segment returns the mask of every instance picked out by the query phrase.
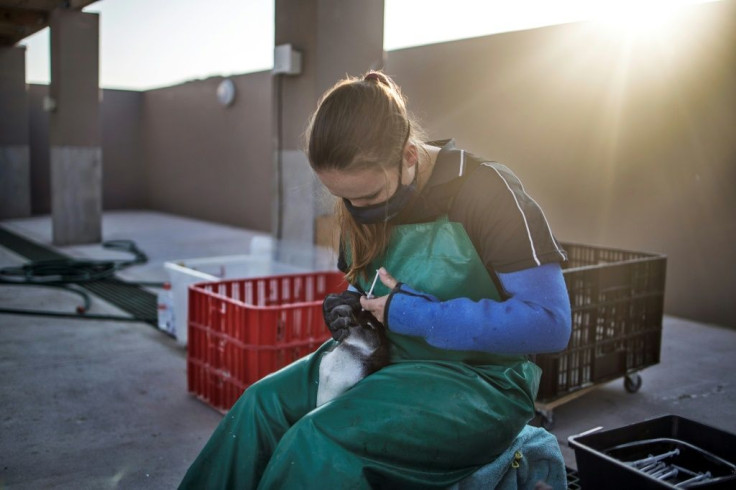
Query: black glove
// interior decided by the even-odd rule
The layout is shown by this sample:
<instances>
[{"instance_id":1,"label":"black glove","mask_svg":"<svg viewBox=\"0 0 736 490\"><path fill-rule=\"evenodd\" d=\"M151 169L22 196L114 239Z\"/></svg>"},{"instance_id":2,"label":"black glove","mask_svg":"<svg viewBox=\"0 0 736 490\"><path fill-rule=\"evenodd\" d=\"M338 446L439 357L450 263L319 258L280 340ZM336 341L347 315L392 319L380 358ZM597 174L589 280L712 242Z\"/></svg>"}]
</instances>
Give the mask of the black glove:
<instances>
[{"instance_id":1,"label":"black glove","mask_svg":"<svg viewBox=\"0 0 736 490\"><path fill-rule=\"evenodd\" d=\"M323 303L323 315L327 326L335 340L341 341L347 333L350 326L364 325L369 322L376 326L381 324L368 312L363 310L360 301L361 294L353 291L346 290L339 294L328 294Z\"/></svg>"},{"instance_id":2,"label":"black glove","mask_svg":"<svg viewBox=\"0 0 736 490\"><path fill-rule=\"evenodd\" d=\"M362 308L360 304L360 294L352 291L343 291L343 293L327 295L323 303L323 314L325 322L332 335L335 340L341 340L346 333L349 326L357 324L357 317Z\"/></svg>"}]
</instances>

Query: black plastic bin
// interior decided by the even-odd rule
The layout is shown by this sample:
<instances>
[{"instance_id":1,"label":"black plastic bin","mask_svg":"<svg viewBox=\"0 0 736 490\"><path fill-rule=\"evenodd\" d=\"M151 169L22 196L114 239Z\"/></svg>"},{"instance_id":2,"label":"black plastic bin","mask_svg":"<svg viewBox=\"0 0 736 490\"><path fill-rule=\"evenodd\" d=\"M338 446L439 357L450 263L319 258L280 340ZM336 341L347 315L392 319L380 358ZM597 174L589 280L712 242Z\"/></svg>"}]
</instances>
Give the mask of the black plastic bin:
<instances>
[{"instance_id":1,"label":"black plastic bin","mask_svg":"<svg viewBox=\"0 0 736 490\"><path fill-rule=\"evenodd\" d=\"M547 403L587 387L615 379L659 363L661 342L666 268L666 256L655 254L568 243L562 243L569 257L563 271L572 307L572 334L567 349L559 353L535 356L535 361L543 370L537 401ZM637 378L626 378L626 389L632 393L638 390L642 380Z\"/></svg>"},{"instance_id":2,"label":"black plastic bin","mask_svg":"<svg viewBox=\"0 0 736 490\"><path fill-rule=\"evenodd\" d=\"M686 488L715 490L736 488L736 435L679 416L667 415L620 428L577 435L568 438L569 445L574 449L578 474L582 488L601 490L629 488L647 490Z\"/></svg>"}]
</instances>

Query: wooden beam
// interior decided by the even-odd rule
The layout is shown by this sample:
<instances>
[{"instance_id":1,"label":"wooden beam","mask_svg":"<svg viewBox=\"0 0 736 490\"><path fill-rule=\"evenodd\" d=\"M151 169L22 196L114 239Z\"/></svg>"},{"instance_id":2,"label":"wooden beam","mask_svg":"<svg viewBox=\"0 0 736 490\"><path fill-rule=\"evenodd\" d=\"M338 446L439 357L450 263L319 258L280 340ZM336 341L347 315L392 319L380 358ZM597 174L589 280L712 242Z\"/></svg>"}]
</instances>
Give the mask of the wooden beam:
<instances>
[{"instance_id":1,"label":"wooden beam","mask_svg":"<svg viewBox=\"0 0 736 490\"><path fill-rule=\"evenodd\" d=\"M36 10L49 11L55 8L64 6L66 2L63 0L0 0L0 7L5 7L13 9L26 10Z\"/></svg>"},{"instance_id":2,"label":"wooden beam","mask_svg":"<svg viewBox=\"0 0 736 490\"><path fill-rule=\"evenodd\" d=\"M0 6L0 24L11 24L19 26L29 26L34 27L47 25L49 21L49 16L48 12L37 10L13 9Z\"/></svg>"},{"instance_id":3,"label":"wooden beam","mask_svg":"<svg viewBox=\"0 0 736 490\"><path fill-rule=\"evenodd\" d=\"M33 10L50 11L56 8L68 8L76 10L80 10L89 5L96 2L98 0L0 0L0 7L5 7L13 9L28 10Z\"/></svg>"},{"instance_id":4,"label":"wooden beam","mask_svg":"<svg viewBox=\"0 0 736 490\"><path fill-rule=\"evenodd\" d=\"M0 36L9 37L17 37L23 34L24 32L22 28L18 26L11 24L0 22Z\"/></svg>"},{"instance_id":5,"label":"wooden beam","mask_svg":"<svg viewBox=\"0 0 736 490\"><path fill-rule=\"evenodd\" d=\"M97 2L97 0L71 0L69 2L70 4L70 8L78 10L82 10L85 7L92 4Z\"/></svg>"},{"instance_id":6,"label":"wooden beam","mask_svg":"<svg viewBox=\"0 0 736 490\"><path fill-rule=\"evenodd\" d=\"M2 38L0 41L0 45L5 46L11 46L42 29L48 25L48 15L43 11L16 10L4 7L0 7L0 34Z\"/></svg>"},{"instance_id":7,"label":"wooden beam","mask_svg":"<svg viewBox=\"0 0 736 490\"><path fill-rule=\"evenodd\" d=\"M98 0L0 0L0 46L12 46L23 39L48 26L50 13L57 8L63 8L75 10L81 10L85 7L96 2Z\"/></svg>"}]
</instances>

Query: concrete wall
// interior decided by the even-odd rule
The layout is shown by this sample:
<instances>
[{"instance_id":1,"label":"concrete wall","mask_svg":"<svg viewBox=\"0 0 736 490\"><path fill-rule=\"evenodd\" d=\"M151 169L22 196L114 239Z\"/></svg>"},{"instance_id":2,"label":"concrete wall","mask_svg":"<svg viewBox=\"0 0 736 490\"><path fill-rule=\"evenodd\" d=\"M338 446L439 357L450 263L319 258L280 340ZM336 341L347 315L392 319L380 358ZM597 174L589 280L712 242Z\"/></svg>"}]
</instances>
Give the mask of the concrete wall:
<instances>
[{"instance_id":1,"label":"concrete wall","mask_svg":"<svg viewBox=\"0 0 736 490\"><path fill-rule=\"evenodd\" d=\"M0 101L0 145L26 145L28 140L27 100L24 88L25 64L25 47L18 47L8 48L3 46L0 50Z\"/></svg>"},{"instance_id":2,"label":"concrete wall","mask_svg":"<svg viewBox=\"0 0 736 490\"><path fill-rule=\"evenodd\" d=\"M141 132L142 101L143 92L103 89L100 107L101 136L104 161L102 171L103 195L103 209L138 209L148 207L142 149ZM28 86L29 100L29 109L32 213L36 215L50 214L51 208L49 129L49 115L43 108L43 100L49 93L49 86L32 84Z\"/></svg>"},{"instance_id":3,"label":"concrete wall","mask_svg":"<svg viewBox=\"0 0 736 490\"><path fill-rule=\"evenodd\" d=\"M259 230L268 231L271 226L271 206L273 168L272 143L271 76L270 71L232 77L238 91L234 104L228 108L220 106L216 97L216 90L221 78L214 78L146 92L143 99L142 134L148 198L152 209Z\"/></svg>"},{"instance_id":4,"label":"concrete wall","mask_svg":"<svg viewBox=\"0 0 736 490\"><path fill-rule=\"evenodd\" d=\"M30 148L31 176L31 209L33 215L51 214L50 162L49 133L49 120L48 113L43 110L43 98L49 94L48 85L32 85L28 85L29 101Z\"/></svg>"},{"instance_id":5,"label":"concrete wall","mask_svg":"<svg viewBox=\"0 0 736 490\"><path fill-rule=\"evenodd\" d=\"M25 47L0 47L0 219L28 217L31 213L30 190L30 158L29 141L28 98L25 82Z\"/></svg>"},{"instance_id":6,"label":"concrete wall","mask_svg":"<svg viewBox=\"0 0 736 490\"><path fill-rule=\"evenodd\" d=\"M581 23L504 34L388 52L385 70L396 78L431 137L455 137L461 146L511 166L544 209L560 240L668 254L669 259L666 300L666 313L706 322L735 326L736 259L732 251L736 238L736 89L736 30L733 0L693 6L677 37L660 46L655 42L633 44L634 50L590 24ZM142 207L264 231L271 230L273 179L273 85L270 71L233 77L238 91L235 104L227 109L218 105L215 95L219 77L141 93L104 90L102 107L104 209ZM33 213L47 213L48 124L40 107L44 87L30 86ZM306 121L285 121L284 133L293 141L303 129Z\"/></svg>"},{"instance_id":7,"label":"concrete wall","mask_svg":"<svg viewBox=\"0 0 736 490\"><path fill-rule=\"evenodd\" d=\"M147 192L146 175L143 154L141 117L144 93L132 91L104 89L100 106L101 116L101 135L103 150L103 171L102 175L103 193L103 209L140 209L149 207L150 202Z\"/></svg>"},{"instance_id":8,"label":"concrete wall","mask_svg":"<svg viewBox=\"0 0 736 490\"><path fill-rule=\"evenodd\" d=\"M264 231L270 230L272 162L271 72L262 72L233 77L237 92L234 104L228 108L220 106L215 96L220 77L144 92L105 89L102 94L101 113L101 133L103 156L103 209L134 209L147 208ZM43 85L29 85L32 209L35 215L50 213L49 154L49 118L42 105L49 88Z\"/></svg>"},{"instance_id":9,"label":"concrete wall","mask_svg":"<svg viewBox=\"0 0 736 490\"><path fill-rule=\"evenodd\" d=\"M639 42L630 47L591 24L571 24L389 52L386 69L399 82L431 137L455 137L460 145L488 158L504 162L520 176L530 194L542 205L559 239L589 244L665 253L669 256L666 298L666 313L736 327L736 257L733 252L736 236L736 20L733 2L714 2L691 9L676 36L664 44Z\"/></svg>"},{"instance_id":10,"label":"concrete wall","mask_svg":"<svg viewBox=\"0 0 736 490\"><path fill-rule=\"evenodd\" d=\"M274 40L276 45L289 43L303 54L300 76L274 76L273 118L275 123L277 172L275 186L284 190L274 195L272 208L273 220L272 230L277 238L289 241L313 243L320 240L315 234L315 223L318 216L332 211L333 205L326 212L323 200L313 198L322 188L312 173L303 149L306 124L322 93L347 73L358 74L383 65L383 26L384 0L374 0L370 2L345 2L341 0L305 0L298 2L287 0L276 0L275 5L275 25Z\"/></svg>"}]
</instances>

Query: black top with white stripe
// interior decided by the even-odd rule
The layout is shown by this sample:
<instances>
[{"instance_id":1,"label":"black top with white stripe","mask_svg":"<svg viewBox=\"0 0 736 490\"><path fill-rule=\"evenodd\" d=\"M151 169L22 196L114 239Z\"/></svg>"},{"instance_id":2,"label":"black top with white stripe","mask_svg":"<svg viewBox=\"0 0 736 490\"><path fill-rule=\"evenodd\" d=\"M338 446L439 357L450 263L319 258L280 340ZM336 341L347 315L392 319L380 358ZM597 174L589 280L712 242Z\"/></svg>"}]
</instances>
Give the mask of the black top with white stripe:
<instances>
[{"instance_id":1,"label":"black top with white stripe","mask_svg":"<svg viewBox=\"0 0 736 490\"><path fill-rule=\"evenodd\" d=\"M520 181L507 167L495 162L489 162L463 150L456 149L452 139L428 143L441 149L429 181L412 205L396 218L399 223L404 224L430 221L447 212L449 219L462 224L484 263L492 274L513 272L551 262L563 262L568 258L554 237L544 214L540 207L525 191Z\"/></svg>"}]
</instances>

